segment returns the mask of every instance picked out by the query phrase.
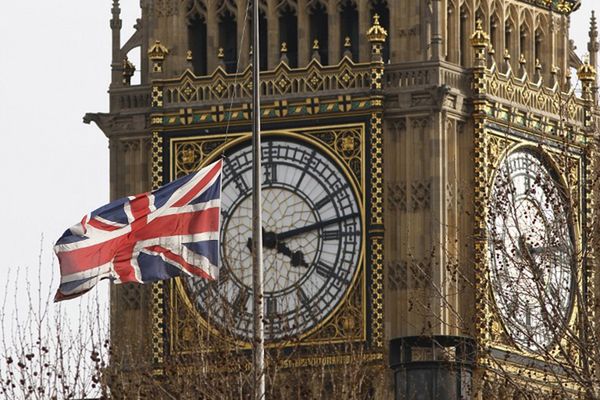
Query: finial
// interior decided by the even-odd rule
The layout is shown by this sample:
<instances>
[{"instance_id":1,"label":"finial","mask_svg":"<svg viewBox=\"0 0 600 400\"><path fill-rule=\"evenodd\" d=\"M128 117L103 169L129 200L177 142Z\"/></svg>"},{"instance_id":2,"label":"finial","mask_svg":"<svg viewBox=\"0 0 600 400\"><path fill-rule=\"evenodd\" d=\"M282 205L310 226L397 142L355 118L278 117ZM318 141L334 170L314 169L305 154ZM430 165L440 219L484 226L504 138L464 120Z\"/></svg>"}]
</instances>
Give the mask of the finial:
<instances>
[{"instance_id":1,"label":"finial","mask_svg":"<svg viewBox=\"0 0 600 400\"><path fill-rule=\"evenodd\" d=\"M346 36L344 40L344 48L345 48L344 52L344 56L350 59L352 59L352 55L351 48L352 47L351 40L349 36Z\"/></svg>"},{"instance_id":2,"label":"finial","mask_svg":"<svg viewBox=\"0 0 600 400\"><path fill-rule=\"evenodd\" d=\"M584 60L584 62L579 68L577 73L579 78L582 82L595 82L596 78L596 71L594 67L589 63L589 58L587 55Z\"/></svg>"},{"instance_id":3,"label":"finial","mask_svg":"<svg viewBox=\"0 0 600 400\"><path fill-rule=\"evenodd\" d=\"M253 47L251 44L249 50L249 55L252 56L253 54Z\"/></svg>"},{"instance_id":4,"label":"finial","mask_svg":"<svg viewBox=\"0 0 600 400\"><path fill-rule=\"evenodd\" d=\"M505 47L503 56L504 62L504 69L506 73L511 72L512 72L511 60L511 56L508 48L506 48Z\"/></svg>"},{"instance_id":5,"label":"finial","mask_svg":"<svg viewBox=\"0 0 600 400\"><path fill-rule=\"evenodd\" d=\"M380 25L380 17L377 13L373 17L373 24L367 32L367 36L370 42L385 42L388 35L387 31Z\"/></svg>"},{"instance_id":6,"label":"finial","mask_svg":"<svg viewBox=\"0 0 600 400\"><path fill-rule=\"evenodd\" d=\"M527 73L526 67L527 61L524 55L525 54L521 54L519 58L519 65L520 63L519 73L521 77L527 77L528 74Z\"/></svg>"},{"instance_id":7,"label":"finial","mask_svg":"<svg viewBox=\"0 0 600 400\"><path fill-rule=\"evenodd\" d=\"M552 87L554 87L558 82L557 77L559 70L559 68L555 65L553 65L550 69L551 78L550 85Z\"/></svg>"},{"instance_id":8,"label":"finial","mask_svg":"<svg viewBox=\"0 0 600 400\"><path fill-rule=\"evenodd\" d=\"M193 50L187 50L186 55L186 61L191 62L193 60L192 51Z\"/></svg>"},{"instance_id":9,"label":"finial","mask_svg":"<svg viewBox=\"0 0 600 400\"><path fill-rule=\"evenodd\" d=\"M224 50L221 46L220 48L218 48L217 56L218 60L218 65L224 68L225 68L225 62L224 58L225 58Z\"/></svg>"},{"instance_id":10,"label":"finial","mask_svg":"<svg viewBox=\"0 0 600 400\"><path fill-rule=\"evenodd\" d=\"M483 29L483 23L481 19L478 19L476 23L476 29L471 38L471 43L473 47L480 48L484 48L488 47L489 41L489 36Z\"/></svg>"},{"instance_id":11,"label":"finial","mask_svg":"<svg viewBox=\"0 0 600 400\"><path fill-rule=\"evenodd\" d=\"M540 60L536 58L535 63L535 69L534 80L536 81L540 81L542 78L542 66Z\"/></svg>"},{"instance_id":12,"label":"finial","mask_svg":"<svg viewBox=\"0 0 600 400\"><path fill-rule=\"evenodd\" d=\"M289 60L287 55L288 49L286 41L281 43L280 54L280 61L283 63L289 64Z\"/></svg>"},{"instance_id":13,"label":"finial","mask_svg":"<svg viewBox=\"0 0 600 400\"><path fill-rule=\"evenodd\" d=\"M154 44L152 45L148 51L148 55L151 60L155 61L160 60L164 60L165 56L169 53L169 50L162 44L161 44L160 40L156 40Z\"/></svg>"},{"instance_id":14,"label":"finial","mask_svg":"<svg viewBox=\"0 0 600 400\"><path fill-rule=\"evenodd\" d=\"M492 68L496 63L495 56L495 50L491 42L488 46L487 50L488 58L488 68Z\"/></svg>"},{"instance_id":15,"label":"finial","mask_svg":"<svg viewBox=\"0 0 600 400\"><path fill-rule=\"evenodd\" d=\"M119 4L119 0L113 0L113 3L111 11L112 15L112 20L111 18L110 25L111 29L116 30L120 30L122 26L122 22L120 18L120 14L121 10Z\"/></svg>"},{"instance_id":16,"label":"finial","mask_svg":"<svg viewBox=\"0 0 600 400\"><path fill-rule=\"evenodd\" d=\"M321 60L320 54L319 51L320 48L318 39L314 39L312 49L313 49L312 58L315 59L320 62Z\"/></svg>"}]
</instances>

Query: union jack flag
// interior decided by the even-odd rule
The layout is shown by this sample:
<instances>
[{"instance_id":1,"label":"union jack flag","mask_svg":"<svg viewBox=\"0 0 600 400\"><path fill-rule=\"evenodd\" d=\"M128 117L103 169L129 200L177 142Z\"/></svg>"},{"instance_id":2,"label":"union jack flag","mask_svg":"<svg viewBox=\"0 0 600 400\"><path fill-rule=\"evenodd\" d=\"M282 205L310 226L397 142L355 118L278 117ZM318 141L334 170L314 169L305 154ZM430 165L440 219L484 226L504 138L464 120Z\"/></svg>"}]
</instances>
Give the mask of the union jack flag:
<instances>
[{"instance_id":1,"label":"union jack flag","mask_svg":"<svg viewBox=\"0 0 600 400\"><path fill-rule=\"evenodd\" d=\"M218 270L218 249L220 213L221 177L222 159L197 172L174 181L154 191L116 200L84 216L81 222L68 229L57 242L54 248L59 260L61 275L61 282L55 297L55 302L76 297L90 290L101 279L110 279L117 283L131 282L144 283L170 278L184 274L214 279Z\"/></svg>"}]
</instances>

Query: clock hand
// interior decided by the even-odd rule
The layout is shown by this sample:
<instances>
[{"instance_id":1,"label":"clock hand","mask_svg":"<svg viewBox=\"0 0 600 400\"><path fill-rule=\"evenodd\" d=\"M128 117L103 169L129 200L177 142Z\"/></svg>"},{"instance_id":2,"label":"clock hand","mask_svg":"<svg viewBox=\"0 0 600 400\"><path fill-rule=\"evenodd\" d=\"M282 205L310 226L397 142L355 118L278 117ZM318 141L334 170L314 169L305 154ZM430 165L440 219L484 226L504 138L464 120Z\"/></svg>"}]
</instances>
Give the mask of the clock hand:
<instances>
[{"instance_id":1,"label":"clock hand","mask_svg":"<svg viewBox=\"0 0 600 400\"><path fill-rule=\"evenodd\" d=\"M273 232L267 231L263 228L263 247L270 249L275 249L277 252L282 254L291 258L291 265L295 267L302 266L308 268L309 266L304 259L304 254L300 250L293 252L285 243L278 241L278 235ZM252 253L252 238L247 239L247 247Z\"/></svg>"},{"instance_id":2,"label":"clock hand","mask_svg":"<svg viewBox=\"0 0 600 400\"><path fill-rule=\"evenodd\" d=\"M343 216L324 221L319 222L315 223L302 227L289 230L289 231L277 234L277 240L282 240L290 238L301 234L307 232L321 228L330 225L335 224L350 218L358 217L359 215L357 212L352 214Z\"/></svg>"},{"instance_id":3,"label":"clock hand","mask_svg":"<svg viewBox=\"0 0 600 400\"><path fill-rule=\"evenodd\" d=\"M291 265L295 267L302 266L308 268L309 266L304 259L304 255L300 250L293 252L289 248L285 243L279 242L277 245L277 252L287 256L291 258Z\"/></svg>"}]
</instances>

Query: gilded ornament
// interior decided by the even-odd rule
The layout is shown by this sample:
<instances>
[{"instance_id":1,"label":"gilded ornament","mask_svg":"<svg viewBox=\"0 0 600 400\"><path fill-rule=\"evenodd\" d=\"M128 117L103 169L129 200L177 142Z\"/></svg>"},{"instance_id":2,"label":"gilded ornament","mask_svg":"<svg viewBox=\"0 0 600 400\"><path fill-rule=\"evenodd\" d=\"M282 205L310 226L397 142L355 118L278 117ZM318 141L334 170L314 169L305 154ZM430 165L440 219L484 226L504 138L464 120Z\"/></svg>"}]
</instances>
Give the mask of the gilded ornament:
<instances>
[{"instance_id":1,"label":"gilded ornament","mask_svg":"<svg viewBox=\"0 0 600 400\"><path fill-rule=\"evenodd\" d=\"M387 31L380 25L380 17L377 13L373 17L373 24L367 32L367 37L370 42L375 42L384 43L388 35Z\"/></svg>"}]
</instances>

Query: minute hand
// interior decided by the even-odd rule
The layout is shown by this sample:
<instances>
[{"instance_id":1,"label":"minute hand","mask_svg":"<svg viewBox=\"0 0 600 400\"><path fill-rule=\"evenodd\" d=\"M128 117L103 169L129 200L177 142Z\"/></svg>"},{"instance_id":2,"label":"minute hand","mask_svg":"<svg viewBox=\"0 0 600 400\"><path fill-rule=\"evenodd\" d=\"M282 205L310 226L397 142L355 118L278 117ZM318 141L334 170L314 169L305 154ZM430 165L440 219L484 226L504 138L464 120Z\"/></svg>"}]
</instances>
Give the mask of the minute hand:
<instances>
[{"instance_id":1,"label":"minute hand","mask_svg":"<svg viewBox=\"0 0 600 400\"><path fill-rule=\"evenodd\" d=\"M315 223L302 227L293 229L286 232L281 233L277 234L277 240L284 240L297 235L314 230L318 229L322 227L338 223L346 219L353 218L360 215L357 213L347 215L328 220Z\"/></svg>"}]
</instances>

